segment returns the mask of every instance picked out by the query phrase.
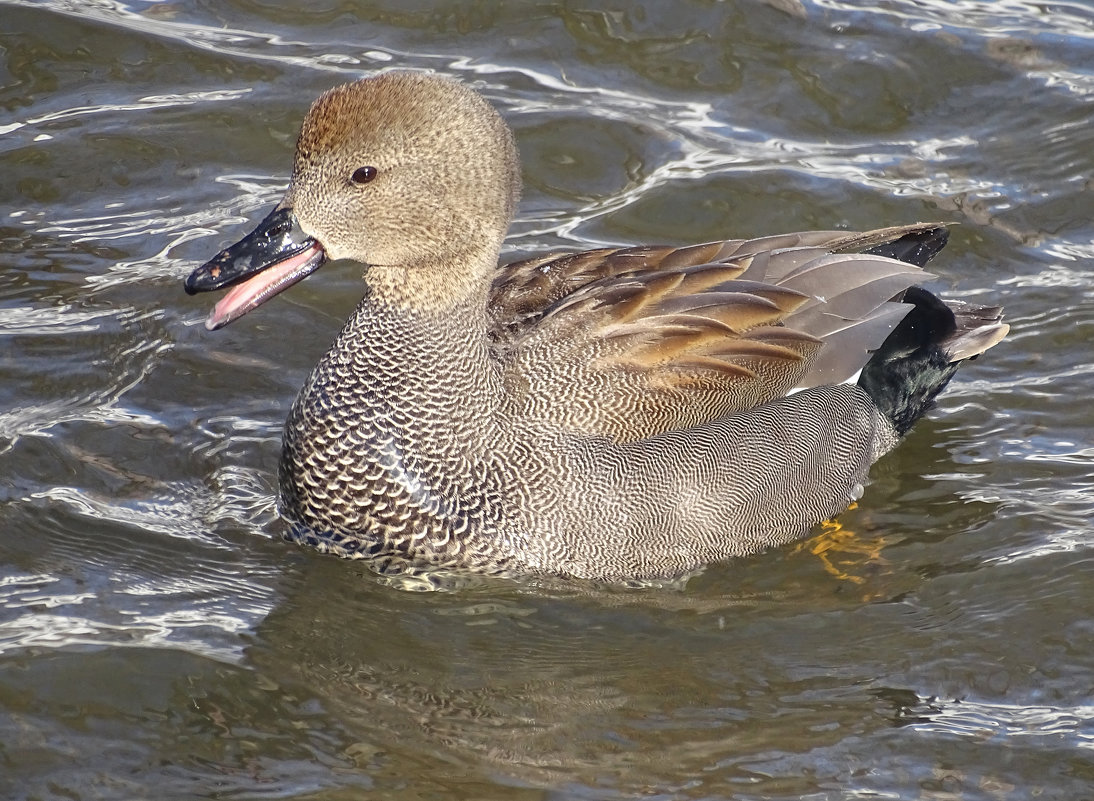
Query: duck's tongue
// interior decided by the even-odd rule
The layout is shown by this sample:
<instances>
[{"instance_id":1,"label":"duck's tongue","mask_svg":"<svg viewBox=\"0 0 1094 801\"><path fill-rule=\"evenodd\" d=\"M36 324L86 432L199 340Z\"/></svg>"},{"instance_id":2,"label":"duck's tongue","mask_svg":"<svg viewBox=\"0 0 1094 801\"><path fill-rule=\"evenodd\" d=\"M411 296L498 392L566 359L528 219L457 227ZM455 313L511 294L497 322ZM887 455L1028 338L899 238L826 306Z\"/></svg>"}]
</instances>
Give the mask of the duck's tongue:
<instances>
[{"instance_id":1,"label":"duck's tongue","mask_svg":"<svg viewBox=\"0 0 1094 801\"><path fill-rule=\"evenodd\" d=\"M190 294L233 286L232 290L216 304L206 321L206 328L213 330L224 326L260 305L270 298L307 276L326 261L325 251L317 241L302 232L290 208L278 208L262 221L251 234L223 251L193 272L185 281L185 290Z\"/></svg>"},{"instance_id":2,"label":"duck's tongue","mask_svg":"<svg viewBox=\"0 0 1094 801\"><path fill-rule=\"evenodd\" d=\"M205 322L207 330L215 330L224 326L260 305L270 298L301 280L320 266L326 258L322 249L316 242L308 249L283 261L270 265L240 284L235 285L226 295L217 302Z\"/></svg>"}]
</instances>

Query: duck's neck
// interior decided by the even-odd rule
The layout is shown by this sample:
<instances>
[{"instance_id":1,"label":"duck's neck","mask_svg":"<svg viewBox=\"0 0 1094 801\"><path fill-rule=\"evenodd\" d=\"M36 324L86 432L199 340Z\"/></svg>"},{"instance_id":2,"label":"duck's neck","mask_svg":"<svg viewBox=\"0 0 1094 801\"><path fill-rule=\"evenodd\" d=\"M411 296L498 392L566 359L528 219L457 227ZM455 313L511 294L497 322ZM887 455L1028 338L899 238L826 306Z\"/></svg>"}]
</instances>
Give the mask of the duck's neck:
<instances>
[{"instance_id":1,"label":"duck's neck","mask_svg":"<svg viewBox=\"0 0 1094 801\"><path fill-rule=\"evenodd\" d=\"M442 309L409 308L371 287L299 394L286 424L281 470L282 503L289 516L315 529L365 531L374 526L392 527L409 516L431 518L441 527L467 516L462 504L483 493L481 466L476 460L493 436L501 394L496 369L490 360L486 333L485 294L471 293Z\"/></svg>"},{"instance_id":2,"label":"duck's neck","mask_svg":"<svg viewBox=\"0 0 1094 801\"><path fill-rule=\"evenodd\" d=\"M421 310L390 304L371 291L356 308L326 355L322 358L298 396L296 407L327 409L361 428L371 420L376 429L395 434L403 425L429 437L433 446L449 436L448 430L475 427L492 414L497 402L497 379L489 357L483 301L471 300L439 310Z\"/></svg>"}]
</instances>

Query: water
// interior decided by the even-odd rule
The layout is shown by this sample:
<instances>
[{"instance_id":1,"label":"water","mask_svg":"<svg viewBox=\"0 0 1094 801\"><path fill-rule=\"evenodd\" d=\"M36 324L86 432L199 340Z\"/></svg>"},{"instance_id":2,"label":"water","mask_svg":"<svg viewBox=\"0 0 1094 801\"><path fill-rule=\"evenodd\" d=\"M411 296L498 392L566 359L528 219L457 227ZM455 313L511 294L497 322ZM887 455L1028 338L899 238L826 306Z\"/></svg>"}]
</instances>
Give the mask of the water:
<instances>
[{"instance_id":1,"label":"water","mask_svg":"<svg viewBox=\"0 0 1094 801\"><path fill-rule=\"evenodd\" d=\"M394 2L61 2L0 3L0 680L0 797L16 799L353 798L568 799L1094 799L1094 661L1092 373L1094 218L1094 8L1085 3L797 2L584 3ZM211 335L201 326L210 298L184 296L181 278L263 216L283 189L298 124L312 97L334 84L395 65L432 68L476 83L514 124L525 165L525 192L511 253L652 241L670 244L819 227L867 228L933 218L960 224L934 270L947 296L1004 303L1014 330L1005 343L962 371L930 419L875 469L869 493L832 536L710 569L681 587L643 590L495 581L424 595L386 586L357 566L285 545L274 509L280 426L293 395L360 295L358 275L326 269L228 329Z\"/></svg>"}]
</instances>

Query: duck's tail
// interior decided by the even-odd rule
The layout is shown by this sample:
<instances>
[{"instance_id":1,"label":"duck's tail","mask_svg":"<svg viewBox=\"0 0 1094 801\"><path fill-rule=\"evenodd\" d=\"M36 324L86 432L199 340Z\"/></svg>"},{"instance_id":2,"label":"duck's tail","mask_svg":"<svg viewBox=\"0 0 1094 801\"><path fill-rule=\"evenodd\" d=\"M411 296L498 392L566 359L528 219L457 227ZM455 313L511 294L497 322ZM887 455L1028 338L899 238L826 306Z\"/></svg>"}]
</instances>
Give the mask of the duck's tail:
<instances>
[{"instance_id":1,"label":"duck's tail","mask_svg":"<svg viewBox=\"0 0 1094 801\"><path fill-rule=\"evenodd\" d=\"M903 436L931 407L938 394L944 389L963 361L975 358L1002 340L1010 327L1001 321L1001 307L975 306L958 301L945 302L920 287L911 287L904 292L902 301L914 307L888 337L864 367L858 382L892 424L899 435ZM941 228L905 236L895 242L879 246L870 252L922 266L942 248L947 238L946 229Z\"/></svg>"}]
</instances>

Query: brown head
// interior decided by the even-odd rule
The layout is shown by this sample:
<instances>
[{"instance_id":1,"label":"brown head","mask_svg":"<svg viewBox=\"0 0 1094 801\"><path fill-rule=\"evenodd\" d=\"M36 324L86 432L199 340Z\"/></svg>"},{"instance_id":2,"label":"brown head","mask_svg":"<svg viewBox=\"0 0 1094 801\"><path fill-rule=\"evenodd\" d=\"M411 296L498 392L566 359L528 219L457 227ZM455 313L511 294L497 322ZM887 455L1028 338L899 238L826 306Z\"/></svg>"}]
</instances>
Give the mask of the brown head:
<instances>
[{"instance_id":1,"label":"brown head","mask_svg":"<svg viewBox=\"0 0 1094 801\"><path fill-rule=\"evenodd\" d=\"M518 156L509 129L496 111L479 95L456 82L425 74L392 73L336 87L317 98L305 118L297 146L293 177L285 201L292 206L303 230L320 240L331 259L348 258L374 266L432 269L438 261L449 264L495 258L509 224L520 192Z\"/></svg>"},{"instance_id":2,"label":"brown head","mask_svg":"<svg viewBox=\"0 0 1094 801\"><path fill-rule=\"evenodd\" d=\"M290 185L282 203L251 236L226 250L194 273L186 284L189 292L221 288L253 275L222 300L206 325L219 328L311 272L328 259L349 259L369 266L365 277L373 290L391 302L426 308L441 308L487 286L521 191L519 161L511 131L494 108L474 91L453 81L429 74L394 72L335 87L317 98L303 121Z\"/></svg>"}]
</instances>

